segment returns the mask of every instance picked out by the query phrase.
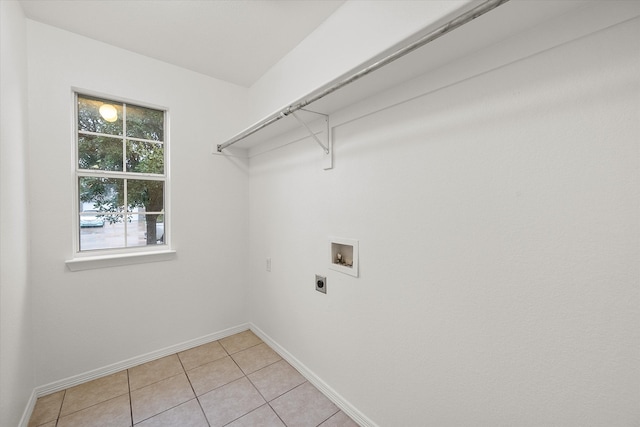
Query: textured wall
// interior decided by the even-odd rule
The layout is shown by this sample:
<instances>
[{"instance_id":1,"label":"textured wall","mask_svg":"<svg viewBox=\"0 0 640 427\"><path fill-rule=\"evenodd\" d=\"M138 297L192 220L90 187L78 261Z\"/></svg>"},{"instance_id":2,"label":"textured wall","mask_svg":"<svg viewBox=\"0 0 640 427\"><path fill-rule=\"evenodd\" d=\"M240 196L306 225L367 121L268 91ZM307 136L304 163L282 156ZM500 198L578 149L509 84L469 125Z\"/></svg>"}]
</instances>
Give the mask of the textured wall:
<instances>
[{"instance_id":1,"label":"textured wall","mask_svg":"<svg viewBox=\"0 0 640 427\"><path fill-rule=\"evenodd\" d=\"M32 330L31 290L29 280L29 247L27 179L27 52L25 19L18 1L1 1L0 6L0 243L0 426L17 426L35 384Z\"/></svg>"},{"instance_id":2,"label":"textured wall","mask_svg":"<svg viewBox=\"0 0 640 427\"><path fill-rule=\"evenodd\" d=\"M29 52L29 118L31 170L32 254L38 385L43 385L210 334L245 322L244 288L247 278L243 268L248 247L248 175L245 166L210 154L213 143L236 128L246 101L245 89L28 20ZM170 125L171 217L173 248L177 250L177 259L172 261L84 271L71 273L64 262L73 257L73 106L72 97L73 87L168 108Z\"/></svg>"},{"instance_id":3,"label":"textured wall","mask_svg":"<svg viewBox=\"0 0 640 427\"><path fill-rule=\"evenodd\" d=\"M395 90L333 115L335 169L323 172L316 145L308 139L251 158L251 320L377 425L384 426L589 426L636 425L639 421L639 309L640 103L640 22L637 18L525 57L518 57L534 39L524 37L479 53L472 62L463 59ZM355 278L327 269L328 237L332 235L360 240L360 278ZM473 76L474 65L502 57L511 59ZM313 290L315 273L328 275L327 296ZM437 88L431 83L466 70L470 76ZM568 20L559 20L556 30L565 35ZM265 272L264 258L272 258L272 272ZM587 23L600 19L596 13L586 16ZM373 112L367 104L381 106Z\"/></svg>"}]
</instances>

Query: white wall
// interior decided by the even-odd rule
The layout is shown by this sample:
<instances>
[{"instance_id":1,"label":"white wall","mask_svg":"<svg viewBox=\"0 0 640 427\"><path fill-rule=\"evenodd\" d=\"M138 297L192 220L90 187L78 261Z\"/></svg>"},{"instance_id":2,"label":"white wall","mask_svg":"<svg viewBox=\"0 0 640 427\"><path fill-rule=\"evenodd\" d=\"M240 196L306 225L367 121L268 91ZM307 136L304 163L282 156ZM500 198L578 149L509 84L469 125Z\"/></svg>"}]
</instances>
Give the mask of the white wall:
<instances>
[{"instance_id":1,"label":"white wall","mask_svg":"<svg viewBox=\"0 0 640 427\"><path fill-rule=\"evenodd\" d=\"M13 426L18 424L35 384L32 330L31 290L29 283L29 272L27 178L27 62L26 21L19 4L14 1L1 1L0 6L0 426Z\"/></svg>"},{"instance_id":2,"label":"white wall","mask_svg":"<svg viewBox=\"0 0 640 427\"><path fill-rule=\"evenodd\" d=\"M381 426L443 425L447 426L636 425L640 420L639 280L640 132L640 22L638 18L512 62L499 63L491 70L440 88L429 87L433 78L458 74L460 67L474 64L461 60L393 91L334 115L334 170L322 171L317 145L308 139L252 158L250 184L251 269L249 314L251 321L299 360L374 423ZM355 278L327 269L328 238L332 235L360 240L360 278ZM498 45L475 59L512 57L533 40L525 38L521 42ZM327 295L314 291L314 274L328 275ZM573 21L561 19L557 30L563 32ZM272 258L272 272L265 272L266 257ZM395 106L399 93L407 96ZM381 105L372 113L367 105Z\"/></svg>"},{"instance_id":3,"label":"white wall","mask_svg":"<svg viewBox=\"0 0 640 427\"><path fill-rule=\"evenodd\" d=\"M32 227L32 274L36 336L37 384L44 385L245 323L245 266L248 250L248 174L245 166L210 154L212 145L238 126L248 90L35 22L28 20L29 78L30 184ZM73 272L66 268L65 261L73 257L73 128L72 91L74 87L168 108L170 117L171 183L171 216L173 247L177 252L177 260L122 267Z\"/></svg>"}]
</instances>

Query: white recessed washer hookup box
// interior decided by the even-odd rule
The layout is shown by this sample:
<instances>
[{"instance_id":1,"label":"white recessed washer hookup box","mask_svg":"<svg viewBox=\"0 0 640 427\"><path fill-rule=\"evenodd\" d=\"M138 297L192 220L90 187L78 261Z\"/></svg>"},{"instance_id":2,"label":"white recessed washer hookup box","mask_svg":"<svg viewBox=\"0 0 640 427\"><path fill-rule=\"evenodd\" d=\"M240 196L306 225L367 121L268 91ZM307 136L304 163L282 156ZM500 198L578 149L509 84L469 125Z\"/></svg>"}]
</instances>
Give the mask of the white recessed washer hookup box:
<instances>
[{"instance_id":1,"label":"white recessed washer hookup box","mask_svg":"<svg viewBox=\"0 0 640 427\"><path fill-rule=\"evenodd\" d=\"M336 237L329 237L330 255L329 268L333 270L337 271L357 277L358 275L359 244L358 240Z\"/></svg>"}]
</instances>

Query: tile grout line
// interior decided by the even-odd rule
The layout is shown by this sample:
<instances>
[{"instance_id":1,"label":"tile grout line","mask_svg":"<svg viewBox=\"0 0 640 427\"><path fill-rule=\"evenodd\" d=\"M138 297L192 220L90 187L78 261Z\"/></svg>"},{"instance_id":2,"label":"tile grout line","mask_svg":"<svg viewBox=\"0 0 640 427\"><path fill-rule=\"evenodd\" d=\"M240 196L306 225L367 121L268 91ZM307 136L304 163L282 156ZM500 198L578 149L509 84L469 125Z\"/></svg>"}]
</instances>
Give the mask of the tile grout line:
<instances>
[{"instance_id":1,"label":"tile grout line","mask_svg":"<svg viewBox=\"0 0 640 427\"><path fill-rule=\"evenodd\" d=\"M284 421L277 412L271 405L271 401L275 400L276 399L282 395L286 394L288 391L274 398L270 401L266 399L266 398L258 388L249 377L250 376L246 375L245 376L249 381L251 384L258 392L265 401L267 403L265 403L279 419L285 427L287 427L286 423ZM264 367L254 372L253 373L257 372L263 369L267 368L267 367L279 362L280 361L278 361ZM260 407L253 410L253 411L249 412L250 413L255 411L264 405L261 405ZM248 415L248 413L247 414L244 415Z\"/></svg>"},{"instance_id":2,"label":"tile grout line","mask_svg":"<svg viewBox=\"0 0 640 427\"><path fill-rule=\"evenodd\" d=\"M56 425L57 425L61 418L65 418L77 414L81 412L105 403L110 402L128 394L129 393L123 393L105 400L100 402L95 403L91 405L75 411L65 415L64 417L59 416L57 420ZM68 389L65 389L65 393L66 391ZM133 424L133 419L132 421L132 426ZM131 407L131 402L130 405ZM39 427L42 425L38 426Z\"/></svg>"},{"instance_id":3,"label":"tile grout line","mask_svg":"<svg viewBox=\"0 0 640 427\"><path fill-rule=\"evenodd\" d=\"M320 422L316 427L318 427L322 425L323 423L327 421L340 412L340 411L339 407L338 410L334 413L332 414L328 417Z\"/></svg>"},{"instance_id":4,"label":"tile grout line","mask_svg":"<svg viewBox=\"0 0 640 427\"><path fill-rule=\"evenodd\" d=\"M131 390L136 392L144 389L151 386L155 385L159 383L176 377L181 375L182 374L186 374L185 372L181 372L181 373L174 374L157 381L154 382L134 390Z\"/></svg>"},{"instance_id":5,"label":"tile grout line","mask_svg":"<svg viewBox=\"0 0 640 427\"><path fill-rule=\"evenodd\" d=\"M234 422L266 405L275 413L278 418L283 424L286 427L286 423L282 419L278 413L274 410L270 403L250 379L249 375L259 371L268 367L283 360L282 358L279 360L254 371L248 374L241 368L237 362L233 357L233 355L257 346L264 344L269 348L271 348L260 338L260 343L253 345L233 353L229 353L222 343L220 343L236 366L239 368L243 375L249 382L254 389L255 389L265 402L265 404L258 407L250 411L224 425L226 426Z\"/></svg>"},{"instance_id":6,"label":"tile grout line","mask_svg":"<svg viewBox=\"0 0 640 427\"><path fill-rule=\"evenodd\" d=\"M265 342L261 340L261 342L242 349L234 352L233 353L229 353L225 347L225 350L229 356L235 355L236 354L247 350L258 346L263 344L267 344ZM224 349L224 346L223 347Z\"/></svg>"},{"instance_id":7,"label":"tile grout line","mask_svg":"<svg viewBox=\"0 0 640 427\"><path fill-rule=\"evenodd\" d=\"M203 415L208 426L211 427L211 425L207 416L203 409L198 396L194 388L190 378L184 365L178 353L176 353L188 382L192 390L195 397L195 399ZM226 353L226 351L223 346L223 349ZM203 365L198 365L201 366L205 366Z\"/></svg>"},{"instance_id":8,"label":"tile grout line","mask_svg":"<svg viewBox=\"0 0 640 427\"><path fill-rule=\"evenodd\" d=\"M273 412L274 413L275 413L278 418L282 423L285 427L289 427L287 425L280 415L271 404L271 402L267 402L267 404ZM272 399L272 401L274 400L276 399Z\"/></svg>"},{"instance_id":9,"label":"tile grout line","mask_svg":"<svg viewBox=\"0 0 640 427\"><path fill-rule=\"evenodd\" d=\"M68 389L65 389L63 392L63 398L61 402L60 407L58 411L58 414L55 420L55 424L57 427L60 417L61 417L61 413L65 398L66 398L66 394Z\"/></svg>"},{"instance_id":10,"label":"tile grout line","mask_svg":"<svg viewBox=\"0 0 640 427\"><path fill-rule=\"evenodd\" d=\"M237 367L240 371L244 377L239 378L228 383L215 388L207 393L212 391L223 387L236 381L246 378L255 390L255 387L248 377L244 371L233 357L233 356L220 341L221 348L222 347L229 357ZM230 422L223 425L226 426L234 422L248 414L254 411L252 410L247 413L243 414L235 419L230 421ZM234 352L233 354L236 354L247 349L254 347L260 344L256 344L256 345L248 347L244 349ZM260 394L259 390L256 389L263 399L266 403L266 399Z\"/></svg>"},{"instance_id":11,"label":"tile grout line","mask_svg":"<svg viewBox=\"0 0 640 427\"><path fill-rule=\"evenodd\" d=\"M203 392L199 395L198 396L194 389L194 393L196 396L196 398L198 398L213 391L217 390L231 383L239 380L243 378L242 377L238 377L226 383L217 386L209 390L207 390ZM188 375L187 374L187 378L193 390L193 384L192 386L191 381ZM213 362L209 362L213 363L221 360L230 356L225 356L224 358L218 359ZM243 371L241 370L240 369L241 375L245 376ZM210 363L205 363L207 364L201 365L199 367L209 364ZM198 367L195 368L191 370L194 370L198 368ZM229 358L233 361L231 357Z\"/></svg>"},{"instance_id":12,"label":"tile grout line","mask_svg":"<svg viewBox=\"0 0 640 427\"><path fill-rule=\"evenodd\" d=\"M160 412L142 420L141 420L137 423L134 425L138 425L151 419L165 413L178 407L179 406L183 405L197 399L195 396L193 399L190 399L186 401L172 407L165 409ZM209 424L208 421L207 419L207 424ZM206 415L205 418L206 420Z\"/></svg>"},{"instance_id":13,"label":"tile grout line","mask_svg":"<svg viewBox=\"0 0 640 427\"><path fill-rule=\"evenodd\" d=\"M179 406L192 400L192 399L187 400L187 401L166 409L160 412L142 420L134 424L133 416L132 411L132 399L131 395L132 391L138 391L148 387L178 376L184 374L194 394L194 399L197 400L197 397L190 380L187 374L181 359L180 358L178 353L175 353L135 366L126 370L128 375L129 369L159 360L163 358L170 357L175 355L179 362L182 370L182 372L178 373L148 384L142 387L132 390L130 386L129 387L131 410L132 426L139 424L154 417L173 409ZM208 420L207 420L205 415L208 424L209 424Z\"/></svg>"},{"instance_id":14,"label":"tile grout line","mask_svg":"<svg viewBox=\"0 0 640 427\"><path fill-rule=\"evenodd\" d=\"M131 426L135 425L134 424L133 419L132 398L131 393L130 376L129 369L127 369L127 380L129 399L129 407L130 411Z\"/></svg>"},{"instance_id":15,"label":"tile grout line","mask_svg":"<svg viewBox=\"0 0 640 427\"><path fill-rule=\"evenodd\" d=\"M271 404L271 402L272 402L290 392L301 386L307 382L309 382L305 379L303 383L298 385L294 387L274 398L270 401L266 403L270 406L272 410L281 421L285 427L289 427L279 414Z\"/></svg>"},{"instance_id":16,"label":"tile grout line","mask_svg":"<svg viewBox=\"0 0 640 427\"><path fill-rule=\"evenodd\" d=\"M267 400L264 397L256 387L245 372L239 365L230 353L229 357L243 374L243 378L247 380L263 399L265 402L265 404L268 404ZM247 415L256 410L264 405L260 405L259 407L242 415L226 424L225 426L230 424ZM240 353L240 352L256 346L261 344L256 344L256 345L248 347L245 349L235 352L234 354ZM237 381L239 380L234 380Z\"/></svg>"},{"instance_id":17,"label":"tile grout line","mask_svg":"<svg viewBox=\"0 0 640 427\"><path fill-rule=\"evenodd\" d=\"M61 414L62 406L66 397L67 388L63 392L63 398L58 411L58 414L55 420L55 426L57 427Z\"/></svg>"},{"instance_id":18,"label":"tile grout line","mask_svg":"<svg viewBox=\"0 0 640 427\"><path fill-rule=\"evenodd\" d=\"M135 389L131 389L130 383L129 381L129 385L130 391L137 391L152 385L156 384L169 378L174 377L181 374L179 373L172 375L168 376L144 385ZM175 355L181 363L178 353L168 355L137 365L130 368L126 369L127 373L132 369L151 363L156 362L162 359L170 357ZM186 374L186 372L182 366L184 374ZM115 373L123 372L119 371Z\"/></svg>"},{"instance_id":19,"label":"tile grout line","mask_svg":"<svg viewBox=\"0 0 640 427\"><path fill-rule=\"evenodd\" d=\"M252 375L258 372L274 365L281 362L284 362L293 369L294 369L294 371L302 376L295 368L284 359L281 358L281 359L255 371L248 375ZM289 389L276 396L269 401L267 401L267 403L271 402L284 395L288 393L298 387L309 381L303 376L304 381L300 384L296 385ZM253 383L249 377L249 380ZM256 387L254 383L254 387L258 388Z\"/></svg>"},{"instance_id":20,"label":"tile grout line","mask_svg":"<svg viewBox=\"0 0 640 427\"><path fill-rule=\"evenodd\" d=\"M263 367L249 373L245 373L243 369L239 367L245 376L249 377L248 376L253 374L261 370L269 367L285 359L281 359L274 362L268 364ZM235 360L234 361L235 363Z\"/></svg>"},{"instance_id":21,"label":"tile grout line","mask_svg":"<svg viewBox=\"0 0 640 427\"><path fill-rule=\"evenodd\" d=\"M273 350L270 346L261 339L261 342L252 346L246 348L233 353L228 354L250 383L258 392L265 401L266 403L275 414L285 427L289 427L270 403L307 383L311 383L306 379L300 384L275 397L269 402L265 397L250 379L249 375L253 374L269 367L284 360L287 364L288 362L279 355L280 359L256 370L250 373L247 373L241 368L233 357L233 355L258 346L264 343L269 349ZM325 419L322 420L316 427L320 426L322 424L341 411L338 407L338 410L330 415ZM262 407L262 404L260 407L255 409L228 423L225 426L230 424Z\"/></svg>"}]
</instances>

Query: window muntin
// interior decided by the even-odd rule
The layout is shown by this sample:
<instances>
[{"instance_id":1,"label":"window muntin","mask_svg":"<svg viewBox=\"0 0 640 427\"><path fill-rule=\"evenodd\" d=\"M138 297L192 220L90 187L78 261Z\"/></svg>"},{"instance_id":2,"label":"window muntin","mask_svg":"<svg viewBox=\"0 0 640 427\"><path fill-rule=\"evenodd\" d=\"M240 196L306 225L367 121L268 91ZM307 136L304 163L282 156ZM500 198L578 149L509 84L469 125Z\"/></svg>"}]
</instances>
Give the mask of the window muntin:
<instances>
[{"instance_id":1,"label":"window muntin","mask_svg":"<svg viewBox=\"0 0 640 427\"><path fill-rule=\"evenodd\" d=\"M166 132L166 111L80 94L76 94L77 105L76 116L77 129L76 162L78 213L78 252L134 248L166 245L165 227L166 219Z\"/></svg>"}]
</instances>

